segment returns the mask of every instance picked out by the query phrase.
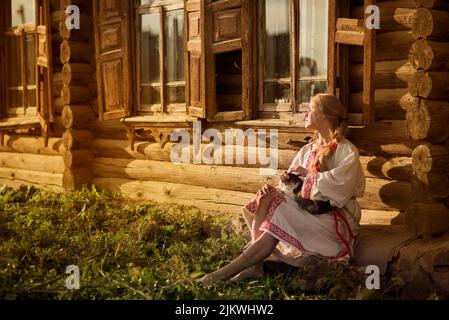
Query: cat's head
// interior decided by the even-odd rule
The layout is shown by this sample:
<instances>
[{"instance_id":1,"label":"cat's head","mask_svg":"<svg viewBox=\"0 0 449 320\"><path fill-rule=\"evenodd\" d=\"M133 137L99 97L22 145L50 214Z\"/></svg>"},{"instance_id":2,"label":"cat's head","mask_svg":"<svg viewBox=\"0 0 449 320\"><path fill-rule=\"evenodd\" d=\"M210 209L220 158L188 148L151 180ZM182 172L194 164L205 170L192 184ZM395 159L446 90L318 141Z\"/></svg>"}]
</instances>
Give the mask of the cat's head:
<instances>
[{"instance_id":1,"label":"cat's head","mask_svg":"<svg viewBox=\"0 0 449 320\"><path fill-rule=\"evenodd\" d=\"M303 181L301 177L298 174L286 171L281 175L279 185L281 191L286 192L290 194L296 194L302 187Z\"/></svg>"}]
</instances>

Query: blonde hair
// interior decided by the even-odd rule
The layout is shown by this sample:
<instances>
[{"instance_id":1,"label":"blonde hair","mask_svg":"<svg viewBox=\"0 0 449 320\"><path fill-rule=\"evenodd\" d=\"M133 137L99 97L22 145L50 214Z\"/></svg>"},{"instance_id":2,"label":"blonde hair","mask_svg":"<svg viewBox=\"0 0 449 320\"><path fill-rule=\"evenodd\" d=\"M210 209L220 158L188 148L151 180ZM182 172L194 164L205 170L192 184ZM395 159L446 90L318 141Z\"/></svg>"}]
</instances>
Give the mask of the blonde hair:
<instances>
[{"instance_id":1,"label":"blonde hair","mask_svg":"<svg viewBox=\"0 0 449 320\"><path fill-rule=\"evenodd\" d=\"M319 150L312 167L313 171L319 165L320 171L325 171L326 169L325 161L330 154L334 151L336 145L345 139L348 130L348 126L346 122L347 114L346 108L344 106L336 96L331 94L318 94L311 99L311 104L313 104L316 111L330 121L333 129L331 132L332 141ZM318 138L318 132L315 132L314 138L315 142Z\"/></svg>"}]
</instances>

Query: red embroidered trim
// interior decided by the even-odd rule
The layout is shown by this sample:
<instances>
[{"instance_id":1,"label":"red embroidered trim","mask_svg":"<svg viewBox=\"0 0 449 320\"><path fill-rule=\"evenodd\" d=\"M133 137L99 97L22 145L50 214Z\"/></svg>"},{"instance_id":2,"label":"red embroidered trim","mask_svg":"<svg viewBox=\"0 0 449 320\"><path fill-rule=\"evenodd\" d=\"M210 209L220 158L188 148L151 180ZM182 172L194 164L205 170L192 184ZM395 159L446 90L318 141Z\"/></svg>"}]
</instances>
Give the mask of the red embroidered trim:
<instances>
[{"instance_id":1,"label":"red embroidered trim","mask_svg":"<svg viewBox=\"0 0 449 320\"><path fill-rule=\"evenodd\" d=\"M310 172L307 177L303 187L303 190L302 195L304 199L310 199L311 195L311 191L316 179L317 172Z\"/></svg>"},{"instance_id":2,"label":"red embroidered trim","mask_svg":"<svg viewBox=\"0 0 449 320\"><path fill-rule=\"evenodd\" d=\"M296 238L287 233L276 225L268 221L266 221L261 225L260 230L266 231L270 231L284 241L295 247L301 251L303 253L312 254L312 253L306 250Z\"/></svg>"},{"instance_id":3,"label":"red embroidered trim","mask_svg":"<svg viewBox=\"0 0 449 320\"><path fill-rule=\"evenodd\" d=\"M276 193L271 202L268 209L267 218L269 217L271 219L276 209L282 202L286 201L285 197L280 191L276 190L275 193ZM256 213L260 205L260 201L262 200L263 196L262 196L259 191L256 195L256 197L246 204L245 207L247 210L253 214L257 214Z\"/></svg>"}]
</instances>

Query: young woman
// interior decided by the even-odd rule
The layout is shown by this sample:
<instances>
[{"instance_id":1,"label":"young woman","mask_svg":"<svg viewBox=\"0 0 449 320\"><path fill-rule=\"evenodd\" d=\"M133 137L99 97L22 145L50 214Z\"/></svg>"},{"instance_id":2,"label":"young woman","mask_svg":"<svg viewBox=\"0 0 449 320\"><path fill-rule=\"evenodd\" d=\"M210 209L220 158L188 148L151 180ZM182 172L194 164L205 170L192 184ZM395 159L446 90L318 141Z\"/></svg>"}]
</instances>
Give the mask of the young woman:
<instances>
[{"instance_id":1,"label":"young woman","mask_svg":"<svg viewBox=\"0 0 449 320\"><path fill-rule=\"evenodd\" d=\"M228 279L239 280L251 277L263 277L263 261L273 254L277 259L294 266L299 265L301 257L312 255L347 262L352 256L355 239L358 233L361 210L356 198L363 196L365 185L365 177L359 159L357 148L344 137L347 130L346 117L346 110L336 96L327 94L319 94L312 99L305 117L305 128L316 130L315 139L300 150L290 166L290 171L295 171L305 178L301 194L303 198L314 200L329 200L334 211L320 215L314 215L300 208L295 201L285 196L274 187L267 185L260 190L255 198L243 208L242 213L251 232L252 241L239 257L224 267L203 277L201 281L205 284Z\"/></svg>"}]
</instances>

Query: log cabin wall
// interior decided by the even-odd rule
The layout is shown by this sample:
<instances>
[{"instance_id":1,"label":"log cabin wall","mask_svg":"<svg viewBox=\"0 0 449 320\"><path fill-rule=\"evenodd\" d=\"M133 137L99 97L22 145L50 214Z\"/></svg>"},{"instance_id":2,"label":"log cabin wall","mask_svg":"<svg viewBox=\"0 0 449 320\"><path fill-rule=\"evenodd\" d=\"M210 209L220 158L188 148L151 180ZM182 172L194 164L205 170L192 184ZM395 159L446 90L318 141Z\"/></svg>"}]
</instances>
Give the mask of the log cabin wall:
<instances>
[{"instance_id":1,"label":"log cabin wall","mask_svg":"<svg viewBox=\"0 0 449 320\"><path fill-rule=\"evenodd\" d=\"M350 136L351 140L358 146L367 179L367 188L365 197L360 201L363 209L362 223L378 223L382 224L403 223L403 216L412 200L412 152L420 143L408 136L406 128L406 112L412 104L414 100L407 87L409 79L415 74L415 69L408 60L409 51L415 39L412 31L417 20L419 3L412 1L381 1L377 4L381 7L381 29L378 35L376 74L377 83L375 113L377 122L367 127L352 127ZM194 165L175 165L170 162L170 151L174 144L168 142L163 148L155 141L137 141L134 151L130 149L125 127L116 121L95 121L94 128L96 136L92 144L94 156L92 167L94 184L138 198L162 201L173 201L186 204L192 204L209 209L220 209L238 213L242 204L249 200L262 184L266 182L277 183L277 177L261 177L256 166ZM204 124L205 128L214 127L224 129L230 126L234 128L275 128L279 130L279 170L287 169L299 147L305 144L311 133L304 129L285 126L285 123L276 125L276 120L261 120L260 121ZM351 50L350 82L350 97L349 112L361 113L362 103L363 54L357 50ZM363 4L352 6L351 14L355 19L363 15Z\"/></svg>"},{"instance_id":2,"label":"log cabin wall","mask_svg":"<svg viewBox=\"0 0 449 320\"><path fill-rule=\"evenodd\" d=\"M408 209L406 215L406 224L409 229L416 231L425 238L431 238L449 230L449 106L449 3L445 1L419 1L420 6L417 12L420 22L414 29L414 41L410 50L410 62L414 70L413 76L409 79L408 89L414 100L407 110L406 119L407 134L420 144L414 150L412 156L413 170L412 183L413 203Z\"/></svg>"},{"instance_id":3,"label":"log cabin wall","mask_svg":"<svg viewBox=\"0 0 449 320\"><path fill-rule=\"evenodd\" d=\"M249 200L264 182L277 183L277 177L261 177L257 165L176 165L170 162L170 152L174 145L170 142L162 146L151 136L136 140L135 149L131 148L126 126L118 120L99 121L94 40L92 21L92 1L52 0L52 23L55 82L54 92L57 117L55 135L46 148L41 138L31 135L7 136L0 154L3 174L0 181L12 186L25 182L53 186L57 189L73 190L91 182L106 189L118 191L135 198L191 204L212 210L221 210L238 213L242 204ZM421 129L419 125L410 126L413 111L419 105L437 101L437 108L444 111L444 89L439 89L425 97L415 94L408 83L449 69L445 63L449 55L442 25L447 5L445 1L401 1L378 1L381 11L381 28L378 32L377 42L375 123L368 126L351 128L350 139L358 146L367 179L366 196L360 200L363 210L362 223L402 223L404 214L423 181L434 181L430 185L438 185L437 172L442 172L447 158L443 145L447 140L427 141L438 145L429 151L423 147L423 138L414 136L409 128ZM249 122L203 123L204 128L242 128L274 128L279 130L279 170L287 169L299 147L305 144L312 132L269 119L255 119ZM361 51L351 49L349 112L359 113L361 109L363 68ZM70 4L78 5L81 10L81 30L69 31L61 21L65 16L63 10ZM430 51L436 58L420 63L418 58L409 60L409 54L424 46L425 53ZM429 14L438 19L433 31L426 35L419 22ZM363 5L352 1L351 16L357 18L363 14ZM416 155L429 154L426 159L427 166L421 166ZM429 200L415 199L419 206L429 205ZM438 117L433 117L431 123L446 123ZM436 209L441 208L443 197L439 197ZM443 96L435 100L435 93L443 91ZM442 133L444 126L432 126ZM428 64L421 67L418 63Z\"/></svg>"},{"instance_id":4,"label":"log cabin wall","mask_svg":"<svg viewBox=\"0 0 449 320\"><path fill-rule=\"evenodd\" d=\"M76 5L80 10L80 29L68 30L65 24L60 24L59 35L61 40L60 51L60 60L63 65L61 75L63 84L61 98L63 107L62 112L62 121L65 131L63 137L63 142L65 149L63 156L65 167L63 178L63 186L65 191L73 191L91 183L92 178L91 165L93 157L90 147L93 140L94 133L91 128L93 121L97 116L92 105L96 98L96 90L95 53L92 14L92 2L88 0L61 0L63 9L70 5Z\"/></svg>"},{"instance_id":5,"label":"log cabin wall","mask_svg":"<svg viewBox=\"0 0 449 320\"><path fill-rule=\"evenodd\" d=\"M63 191L63 175L65 168L63 159L64 149L62 138L64 131L62 116L63 104L61 99L62 83L62 66L59 56L59 48L63 39L57 36L61 22L65 20L65 15L63 11L64 5L61 0L50 0L51 12L51 32L53 36L53 41L52 45L53 57L52 61L53 67L53 78L54 82L53 86L55 115L55 120L52 125L51 136L46 144L39 131L34 129L18 130L12 130L3 137L3 143L0 147L0 184L16 187L23 185L32 185L43 188L47 188L57 191Z\"/></svg>"}]
</instances>

